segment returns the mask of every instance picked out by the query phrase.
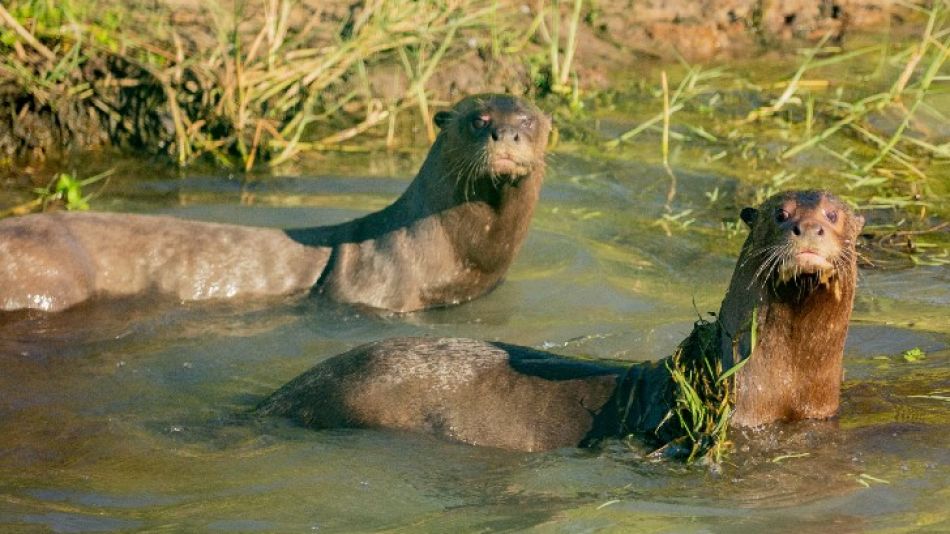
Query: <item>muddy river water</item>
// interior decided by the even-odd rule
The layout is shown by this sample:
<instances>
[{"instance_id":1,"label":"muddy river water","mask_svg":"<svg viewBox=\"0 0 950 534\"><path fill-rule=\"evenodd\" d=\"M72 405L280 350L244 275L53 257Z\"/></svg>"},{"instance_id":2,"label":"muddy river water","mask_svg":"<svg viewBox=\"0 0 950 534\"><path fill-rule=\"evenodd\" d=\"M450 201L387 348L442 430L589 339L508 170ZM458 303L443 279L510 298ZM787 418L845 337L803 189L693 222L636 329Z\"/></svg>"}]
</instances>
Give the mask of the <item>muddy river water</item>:
<instances>
[{"instance_id":1,"label":"muddy river water","mask_svg":"<svg viewBox=\"0 0 950 534\"><path fill-rule=\"evenodd\" d=\"M737 436L737 450L718 471L671 461L650 462L636 443L612 442L597 450L566 449L529 455L446 443L426 436L371 430L310 431L281 420L259 420L246 414L266 394L321 360L362 343L396 335L465 336L512 342L578 356L636 361L668 355L700 312L717 310L745 231L729 229L738 207L724 199L737 187L729 177L681 172L673 211L692 209L690 226L664 229L654 223L664 212L668 182L663 169L638 163L555 154L528 241L502 286L486 297L458 307L404 316L379 317L311 298L204 305L133 301L86 306L53 316L17 316L0 321L0 529L4 531L107 531L338 532L387 530L411 532L495 531L782 532L950 531L950 410L950 268L863 270L845 356L846 377L840 418L833 423L801 425ZM121 165L95 209L169 214L205 220L283 227L333 223L382 207L403 190L421 156L383 156L336 156L283 176L248 182L217 175L152 176L147 166ZM926 357L909 362L901 353L919 347ZM718 188L720 199L711 204L706 194Z\"/></svg>"}]
</instances>

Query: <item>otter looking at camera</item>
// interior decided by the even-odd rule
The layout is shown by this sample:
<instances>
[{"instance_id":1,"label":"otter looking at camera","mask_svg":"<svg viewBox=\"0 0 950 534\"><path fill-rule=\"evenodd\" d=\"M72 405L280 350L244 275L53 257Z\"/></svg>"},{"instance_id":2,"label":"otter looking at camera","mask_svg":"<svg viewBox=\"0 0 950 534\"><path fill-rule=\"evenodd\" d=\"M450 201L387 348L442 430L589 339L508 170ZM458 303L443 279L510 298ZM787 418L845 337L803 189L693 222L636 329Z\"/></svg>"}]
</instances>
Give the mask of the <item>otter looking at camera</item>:
<instances>
[{"instance_id":1,"label":"otter looking at camera","mask_svg":"<svg viewBox=\"0 0 950 534\"><path fill-rule=\"evenodd\" d=\"M509 95L470 96L434 117L441 130L417 176L399 198L384 210L335 226L286 230L187 221L173 217L100 213L50 213L0 220L0 311L27 309L58 311L92 299L124 297L149 294L166 295L185 301L287 295L312 290L337 301L397 312L407 312L464 302L484 294L500 282L524 241L543 180L545 150L551 125L548 117L529 102Z\"/></svg>"},{"instance_id":2,"label":"otter looking at camera","mask_svg":"<svg viewBox=\"0 0 950 534\"><path fill-rule=\"evenodd\" d=\"M632 365L576 360L520 346L464 339L400 338L371 343L323 361L267 397L257 409L260 414L285 416L312 428L355 427L388 428L426 432L470 444L529 451L590 444L601 439L635 433L660 444L676 437L669 425L676 395L669 359ZM823 191L793 191L773 196L757 208L742 209L741 218L751 227L716 322L700 324L678 349L678 354L697 350L700 331L712 332L709 357L724 370L745 361L735 374L733 426L756 426L773 422L832 417L838 410L844 343L852 308L856 278L855 242L864 220L836 197Z\"/></svg>"}]
</instances>

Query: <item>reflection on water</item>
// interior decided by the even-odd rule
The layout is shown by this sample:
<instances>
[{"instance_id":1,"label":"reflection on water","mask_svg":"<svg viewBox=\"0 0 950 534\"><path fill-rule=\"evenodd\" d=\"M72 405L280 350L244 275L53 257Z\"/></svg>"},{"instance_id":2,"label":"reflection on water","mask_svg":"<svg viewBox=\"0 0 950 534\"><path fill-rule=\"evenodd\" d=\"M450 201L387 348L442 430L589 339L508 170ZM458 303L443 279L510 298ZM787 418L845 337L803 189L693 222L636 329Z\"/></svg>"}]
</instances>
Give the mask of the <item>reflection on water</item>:
<instances>
[{"instance_id":1,"label":"reflection on water","mask_svg":"<svg viewBox=\"0 0 950 534\"><path fill-rule=\"evenodd\" d=\"M322 359L367 341L398 335L459 335L527 344L567 354L639 360L665 356L686 333L699 312L717 309L742 238L721 232L720 219L735 217L735 205L709 205L703 192L734 187L727 178L683 175L674 209L694 209L695 223L668 236L653 222L663 211L665 184L663 171L628 162L607 162L564 156L554 159L531 235L504 285L485 298L463 306L406 316L374 316L306 297L215 306L136 301L91 305L52 316L18 314L0 320L0 530L113 531L163 528L174 531L342 531L384 529L422 531L538 529L576 531L629 528L639 531L857 531L948 528L949 473L947 448L950 341L950 289L946 267L864 273L846 355L846 379L841 419L833 423L810 423L736 435L737 451L719 471L642 459L637 444L612 443L596 451L568 449L539 454L512 453L441 442L426 436L361 430L314 432L277 420L258 420L246 414L264 395ZM385 204L402 190L416 162L399 160L363 176L288 177L249 185L224 178L197 177L143 182L116 177L112 199L99 208L170 213L192 218L283 227L337 222ZM926 351L925 359L909 363L899 354L916 346Z\"/></svg>"}]
</instances>

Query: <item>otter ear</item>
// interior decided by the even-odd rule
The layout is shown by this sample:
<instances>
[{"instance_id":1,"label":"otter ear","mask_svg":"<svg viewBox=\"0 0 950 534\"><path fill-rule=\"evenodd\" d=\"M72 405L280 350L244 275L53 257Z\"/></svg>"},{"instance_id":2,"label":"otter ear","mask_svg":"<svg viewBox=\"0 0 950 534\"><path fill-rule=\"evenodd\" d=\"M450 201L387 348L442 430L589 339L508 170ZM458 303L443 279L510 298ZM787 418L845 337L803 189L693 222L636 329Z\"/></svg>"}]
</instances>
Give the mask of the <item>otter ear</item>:
<instances>
[{"instance_id":1,"label":"otter ear","mask_svg":"<svg viewBox=\"0 0 950 534\"><path fill-rule=\"evenodd\" d=\"M740 218L751 228L756 219L758 214L758 210L750 207L746 207L741 210L740 214Z\"/></svg>"},{"instance_id":2,"label":"otter ear","mask_svg":"<svg viewBox=\"0 0 950 534\"><path fill-rule=\"evenodd\" d=\"M434 118L434 122L441 130L450 122L454 115L451 111L440 111L435 114Z\"/></svg>"}]
</instances>

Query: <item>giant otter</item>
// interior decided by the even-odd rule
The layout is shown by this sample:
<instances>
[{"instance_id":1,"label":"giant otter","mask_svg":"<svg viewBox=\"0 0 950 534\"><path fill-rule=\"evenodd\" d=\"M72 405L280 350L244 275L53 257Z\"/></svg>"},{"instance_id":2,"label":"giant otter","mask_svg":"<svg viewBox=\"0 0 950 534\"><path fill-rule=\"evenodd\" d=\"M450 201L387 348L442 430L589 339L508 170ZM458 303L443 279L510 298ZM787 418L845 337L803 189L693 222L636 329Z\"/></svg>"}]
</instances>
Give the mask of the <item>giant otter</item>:
<instances>
[{"instance_id":1,"label":"giant otter","mask_svg":"<svg viewBox=\"0 0 950 534\"><path fill-rule=\"evenodd\" d=\"M189 221L168 217L96 213L55 213L0 220L0 310L34 309L57 311L96 297L120 297L151 292L189 300L289 294L314 289L337 301L402 312L464 302L486 293L500 281L524 240L544 176L544 156L551 120L528 101L505 95L470 96L434 117L441 130L417 176L395 203L380 211L340 225L286 231Z\"/></svg>"},{"instance_id":2,"label":"giant otter","mask_svg":"<svg viewBox=\"0 0 950 534\"><path fill-rule=\"evenodd\" d=\"M667 422L676 397L668 359L630 366L570 359L524 347L464 339L402 338L371 343L326 360L279 389L260 404L258 413L283 415L314 428L353 426L425 431L466 443L529 451L588 444L600 438L636 433L660 442L674 438ZM747 362L736 372L733 425L755 426L770 422L832 417L838 408L844 342L851 312L856 278L855 240L864 220L833 195L819 191L784 192L769 199L757 209L745 208L740 217L751 227L716 322L698 325L676 353L695 351L703 337L723 370L730 369L736 360Z\"/></svg>"}]
</instances>

